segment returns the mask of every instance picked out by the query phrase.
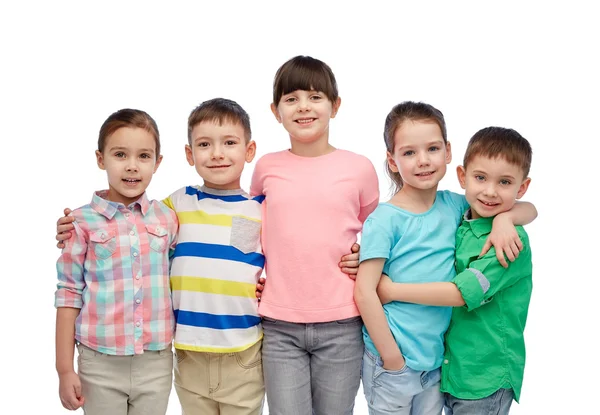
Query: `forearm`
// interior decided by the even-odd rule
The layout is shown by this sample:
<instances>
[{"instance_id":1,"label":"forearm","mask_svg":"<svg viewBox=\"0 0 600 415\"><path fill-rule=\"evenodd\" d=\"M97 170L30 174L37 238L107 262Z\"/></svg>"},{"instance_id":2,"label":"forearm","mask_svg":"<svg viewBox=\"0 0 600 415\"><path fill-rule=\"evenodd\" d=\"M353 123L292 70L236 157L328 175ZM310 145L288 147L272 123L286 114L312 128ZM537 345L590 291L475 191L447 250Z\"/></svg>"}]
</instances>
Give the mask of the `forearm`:
<instances>
[{"instance_id":1,"label":"forearm","mask_svg":"<svg viewBox=\"0 0 600 415\"><path fill-rule=\"evenodd\" d=\"M432 283L394 283L390 289L391 295L395 301L399 301L411 303L438 306L461 306L465 304L461 294L456 285L450 282L434 282Z\"/></svg>"},{"instance_id":2,"label":"forearm","mask_svg":"<svg viewBox=\"0 0 600 415\"><path fill-rule=\"evenodd\" d=\"M73 361L74 357L75 335L75 322L78 315L79 315L80 309L67 307L60 307L57 309L56 328L56 371L60 374L74 371Z\"/></svg>"},{"instance_id":3,"label":"forearm","mask_svg":"<svg viewBox=\"0 0 600 415\"><path fill-rule=\"evenodd\" d=\"M537 210L533 204L529 202L516 202L512 209L506 212L499 214L498 216L503 216L509 218L514 225L518 225L523 226L528 224L534 221L538 214Z\"/></svg>"},{"instance_id":4,"label":"forearm","mask_svg":"<svg viewBox=\"0 0 600 415\"><path fill-rule=\"evenodd\" d=\"M355 301L360 312L363 321L368 331L369 335L381 357L385 361L387 356L392 356L401 352L391 332L382 306L376 293L375 289L366 289L357 284L355 291Z\"/></svg>"}]
</instances>

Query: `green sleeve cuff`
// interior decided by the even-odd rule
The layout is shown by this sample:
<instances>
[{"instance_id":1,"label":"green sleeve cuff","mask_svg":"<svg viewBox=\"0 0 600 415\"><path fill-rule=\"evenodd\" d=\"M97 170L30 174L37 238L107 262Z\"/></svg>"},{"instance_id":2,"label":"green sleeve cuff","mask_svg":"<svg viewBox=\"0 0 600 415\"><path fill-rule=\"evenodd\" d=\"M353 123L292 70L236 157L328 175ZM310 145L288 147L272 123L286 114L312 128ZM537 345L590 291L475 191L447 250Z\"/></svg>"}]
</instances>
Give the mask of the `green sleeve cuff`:
<instances>
[{"instance_id":1,"label":"green sleeve cuff","mask_svg":"<svg viewBox=\"0 0 600 415\"><path fill-rule=\"evenodd\" d=\"M469 269L466 269L455 277L452 282L456 285L460 292L467 308L470 311L481 306L484 301L484 296L485 294L481 279L476 276L474 272Z\"/></svg>"}]
</instances>

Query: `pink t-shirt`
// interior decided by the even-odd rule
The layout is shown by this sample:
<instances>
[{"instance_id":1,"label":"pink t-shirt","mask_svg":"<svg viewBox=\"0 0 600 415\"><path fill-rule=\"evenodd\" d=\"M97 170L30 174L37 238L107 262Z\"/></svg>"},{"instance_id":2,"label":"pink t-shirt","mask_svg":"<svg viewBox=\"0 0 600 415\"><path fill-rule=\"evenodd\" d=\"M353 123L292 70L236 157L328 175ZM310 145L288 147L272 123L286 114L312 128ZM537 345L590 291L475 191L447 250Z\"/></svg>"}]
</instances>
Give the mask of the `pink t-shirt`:
<instances>
[{"instance_id":1,"label":"pink t-shirt","mask_svg":"<svg viewBox=\"0 0 600 415\"><path fill-rule=\"evenodd\" d=\"M264 194L262 235L263 251L266 257L265 271L267 280L259 308L260 315L290 322L304 323L333 321L360 315L353 298L354 281L341 271L338 265L341 257L350 252L365 219L375 208L379 201L379 189L376 171L367 157L340 149L319 157L303 157L295 155L288 150L265 155L257 162L252 179L251 195Z\"/></svg>"}]
</instances>

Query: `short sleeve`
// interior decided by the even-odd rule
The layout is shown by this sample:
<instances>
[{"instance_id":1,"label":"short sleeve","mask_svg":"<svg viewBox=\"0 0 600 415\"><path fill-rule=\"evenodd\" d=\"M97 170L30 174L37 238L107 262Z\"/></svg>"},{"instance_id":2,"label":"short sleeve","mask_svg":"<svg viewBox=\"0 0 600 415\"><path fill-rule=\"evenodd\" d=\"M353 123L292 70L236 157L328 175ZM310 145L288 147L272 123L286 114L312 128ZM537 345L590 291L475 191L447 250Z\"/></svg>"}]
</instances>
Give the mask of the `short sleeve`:
<instances>
[{"instance_id":1,"label":"short sleeve","mask_svg":"<svg viewBox=\"0 0 600 415\"><path fill-rule=\"evenodd\" d=\"M360 212L359 217L362 220L366 219L370 213L374 211L379 202L379 184L377 174L373 165L370 160L364 158L364 164L359 178L360 200Z\"/></svg>"},{"instance_id":2,"label":"short sleeve","mask_svg":"<svg viewBox=\"0 0 600 415\"><path fill-rule=\"evenodd\" d=\"M464 194L460 194L448 191L444 191L445 195L448 201L450 206L454 207L457 217L459 223L461 222L464 214L469 208L469 205Z\"/></svg>"},{"instance_id":3,"label":"short sleeve","mask_svg":"<svg viewBox=\"0 0 600 415\"><path fill-rule=\"evenodd\" d=\"M379 258L389 259L391 254L392 247L394 246L394 237L390 228L383 225L378 218L371 215L366 220L363 226L361 242L360 257L360 262L370 259Z\"/></svg>"},{"instance_id":4,"label":"short sleeve","mask_svg":"<svg viewBox=\"0 0 600 415\"><path fill-rule=\"evenodd\" d=\"M264 163L262 156L257 162L254 169L252 176L250 190L250 196L258 196L263 194L264 188L264 176L263 172L265 168Z\"/></svg>"}]
</instances>

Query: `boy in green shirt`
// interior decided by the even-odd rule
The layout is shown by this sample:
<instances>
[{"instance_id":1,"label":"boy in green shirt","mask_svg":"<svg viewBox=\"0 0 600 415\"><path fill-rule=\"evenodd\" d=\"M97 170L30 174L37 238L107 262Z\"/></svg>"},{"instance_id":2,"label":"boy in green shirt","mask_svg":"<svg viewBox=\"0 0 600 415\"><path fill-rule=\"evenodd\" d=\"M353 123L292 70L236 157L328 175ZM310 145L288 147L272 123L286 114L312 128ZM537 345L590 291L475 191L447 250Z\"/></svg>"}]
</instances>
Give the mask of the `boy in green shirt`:
<instances>
[{"instance_id":1,"label":"boy in green shirt","mask_svg":"<svg viewBox=\"0 0 600 415\"><path fill-rule=\"evenodd\" d=\"M458 177L470 206L456 235L456 276L452 282L413 284L394 283L384 275L377 290L382 302L399 301L422 304L454 307L450 324L445 336L445 356L442 368L441 390L445 393L445 410L447 415L508 414L512 400L519 401L525 363L524 330L532 288L532 262L528 237L522 226L515 227L523 247L519 256L505 268L498 262L493 247L482 257L478 257L492 226L495 216L510 209L526 192L530 183L529 172L532 156L530 144L515 130L497 127L488 127L477 132L470 140L465 155L463 165L457 168Z\"/></svg>"}]
</instances>

